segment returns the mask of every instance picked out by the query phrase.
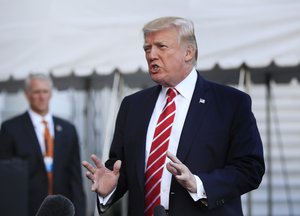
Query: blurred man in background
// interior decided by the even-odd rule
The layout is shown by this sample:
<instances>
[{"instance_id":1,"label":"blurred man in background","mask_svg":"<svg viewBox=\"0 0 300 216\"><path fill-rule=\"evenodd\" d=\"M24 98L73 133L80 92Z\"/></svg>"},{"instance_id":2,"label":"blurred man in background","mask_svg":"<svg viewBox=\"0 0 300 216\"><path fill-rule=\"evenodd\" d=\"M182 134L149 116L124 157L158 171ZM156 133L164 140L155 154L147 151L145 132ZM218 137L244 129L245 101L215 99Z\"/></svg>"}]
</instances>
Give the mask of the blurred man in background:
<instances>
[{"instance_id":1,"label":"blurred man in background","mask_svg":"<svg viewBox=\"0 0 300 216\"><path fill-rule=\"evenodd\" d=\"M80 160L80 151L77 133L75 126L63 119L53 116L49 109L49 104L52 94L52 89L53 85L52 81L48 76L41 74L29 75L25 82L25 94L29 104L29 109L24 113L2 123L0 137L0 143L1 157L6 159L13 158L19 158L27 162L28 168L28 215L31 216L35 215L45 197L52 194L61 194L68 198L74 203L76 216L85 216L85 197L82 182L82 176ZM18 191L12 191L11 196L18 196Z\"/></svg>"}]
</instances>

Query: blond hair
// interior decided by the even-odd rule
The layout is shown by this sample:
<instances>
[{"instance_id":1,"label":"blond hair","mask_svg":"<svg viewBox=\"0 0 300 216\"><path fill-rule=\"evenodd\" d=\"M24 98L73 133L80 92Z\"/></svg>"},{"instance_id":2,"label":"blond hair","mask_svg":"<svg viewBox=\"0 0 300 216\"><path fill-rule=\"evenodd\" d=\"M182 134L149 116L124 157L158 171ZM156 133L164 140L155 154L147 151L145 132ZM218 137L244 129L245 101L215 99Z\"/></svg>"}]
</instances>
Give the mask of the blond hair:
<instances>
[{"instance_id":1,"label":"blond hair","mask_svg":"<svg viewBox=\"0 0 300 216\"><path fill-rule=\"evenodd\" d=\"M195 52L195 53L193 61L193 65L196 65L197 61L198 53L197 43L194 31L194 27L193 22L187 19L179 17L162 17L151 21L146 24L143 28L144 38L150 33L170 28L175 28L178 30L178 34L179 44L186 44L190 45L194 48Z\"/></svg>"}]
</instances>

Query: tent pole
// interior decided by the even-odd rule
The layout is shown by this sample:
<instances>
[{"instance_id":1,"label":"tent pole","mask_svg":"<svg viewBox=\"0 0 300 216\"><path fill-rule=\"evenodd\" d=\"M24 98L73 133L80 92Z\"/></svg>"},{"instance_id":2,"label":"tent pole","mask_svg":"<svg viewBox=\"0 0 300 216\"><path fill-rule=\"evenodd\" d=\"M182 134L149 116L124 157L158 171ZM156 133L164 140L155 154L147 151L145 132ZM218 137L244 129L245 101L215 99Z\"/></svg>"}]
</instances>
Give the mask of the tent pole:
<instances>
[{"instance_id":1,"label":"tent pole","mask_svg":"<svg viewBox=\"0 0 300 216\"><path fill-rule=\"evenodd\" d=\"M117 70L114 74L113 86L112 87L111 98L109 108L110 113L108 114L108 118L105 131L104 138L104 142L101 160L105 162L108 158L111 140L112 135L111 131L113 130L113 123L115 114L115 110L117 106L118 96L118 91L120 83L120 74Z\"/></svg>"},{"instance_id":2,"label":"tent pole","mask_svg":"<svg viewBox=\"0 0 300 216\"><path fill-rule=\"evenodd\" d=\"M271 139L271 91L271 87L270 83L271 79L271 75L270 73L266 73L265 77L266 87L266 133L267 161L267 167L268 165L267 172L267 176L268 182L267 187L268 195L267 193L268 207L268 215L271 216L273 215L272 200L272 158Z\"/></svg>"},{"instance_id":3,"label":"tent pole","mask_svg":"<svg viewBox=\"0 0 300 216\"><path fill-rule=\"evenodd\" d=\"M251 79L251 75L250 71L246 68L244 68L245 74L245 92L249 94L250 94ZM248 197L247 204L248 216L252 216L252 195L250 191L247 195Z\"/></svg>"},{"instance_id":4,"label":"tent pole","mask_svg":"<svg viewBox=\"0 0 300 216\"><path fill-rule=\"evenodd\" d=\"M239 87L241 90L243 86L243 88L246 93L250 94L251 78L251 74L249 70L243 65L240 69L239 83ZM252 216L252 199L251 192L248 192L246 196L247 196L247 214L248 216Z\"/></svg>"}]
</instances>

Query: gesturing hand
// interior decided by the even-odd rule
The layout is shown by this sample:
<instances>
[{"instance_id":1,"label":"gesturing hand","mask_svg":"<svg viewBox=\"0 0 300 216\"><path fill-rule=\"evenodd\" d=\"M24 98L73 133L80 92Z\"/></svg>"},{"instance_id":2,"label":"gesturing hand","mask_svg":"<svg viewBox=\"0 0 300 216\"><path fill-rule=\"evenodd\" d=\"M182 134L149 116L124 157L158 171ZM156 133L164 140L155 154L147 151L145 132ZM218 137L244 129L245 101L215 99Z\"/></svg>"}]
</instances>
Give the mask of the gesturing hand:
<instances>
[{"instance_id":1,"label":"gesturing hand","mask_svg":"<svg viewBox=\"0 0 300 216\"><path fill-rule=\"evenodd\" d=\"M192 193L196 193L197 191L197 185L195 177L185 165L175 156L169 152L167 152L167 157L171 160L166 166L168 171L172 173L177 181L185 188Z\"/></svg>"},{"instance_id":2,"label":"gesturing hand","mask_svg":"<svg viewBox=\"0 0 300 216\"><path fill-rule=\"evenodd\" d=\"M101 196L104 197L111 193L116 186L118 181L119 175L119 171L121 166L121 162L120 160L116 161L113 167L112 171L106 167L96 155L92 154L91 157L95 165L95 167L86 161L83 161L82 164L87 170L86 175L89 180L91 180L92 184L91 189L92 191L97 193Z\"/></svg>"}]
</instances>

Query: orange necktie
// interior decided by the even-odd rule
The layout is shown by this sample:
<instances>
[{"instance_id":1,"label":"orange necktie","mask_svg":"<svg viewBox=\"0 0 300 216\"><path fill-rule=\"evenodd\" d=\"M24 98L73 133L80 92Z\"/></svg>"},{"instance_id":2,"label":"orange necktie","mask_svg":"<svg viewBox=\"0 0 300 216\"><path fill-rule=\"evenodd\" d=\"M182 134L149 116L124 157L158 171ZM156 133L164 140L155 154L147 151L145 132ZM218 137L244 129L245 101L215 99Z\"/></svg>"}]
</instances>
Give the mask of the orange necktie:
<instances>
[{"instance_id":1,"label":"orange necktie","mask_svg":"<svg viewBox=\"0 0 300 216\"><path fill-rule=\"evenodd\" d=\"M54 146L54 142L49 130L47 121L43 120L42 123L43 123L45 127L44 134L45 144L46 150L44 155L44 159L48 176L48 193L49 195L53 194L53 164Z\"/></svg>"}]
</instances>

